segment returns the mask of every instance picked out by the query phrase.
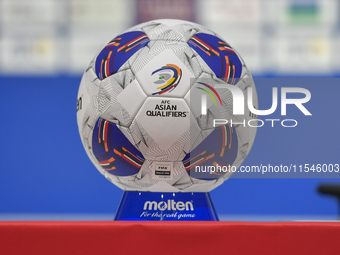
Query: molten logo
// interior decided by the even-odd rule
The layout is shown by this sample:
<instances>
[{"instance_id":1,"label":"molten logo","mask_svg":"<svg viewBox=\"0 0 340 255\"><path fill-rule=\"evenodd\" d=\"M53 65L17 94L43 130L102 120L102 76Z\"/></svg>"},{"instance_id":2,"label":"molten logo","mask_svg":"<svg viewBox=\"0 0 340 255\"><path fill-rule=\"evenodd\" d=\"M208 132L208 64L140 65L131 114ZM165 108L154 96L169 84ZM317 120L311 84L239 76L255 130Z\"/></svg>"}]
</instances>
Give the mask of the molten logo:
<instances>
[{"instance_id":1,"label":"molten logo","mask_svg":"<svg viewBox=\"0 0 340 255\"><path fill-rule=\"evenodd\" d=\"M171 199L167 200L169 201L161 201L157 203L156 201L147 201L144 203L144 207L143 210L158 210L163 211L167 210L171 211L175 211L177 210L182 211L186 210L187 211L191 210L192 211L194 210L193 203L189 201L185 202L179 201L177 202Z\"/></svg>"},{"instance_id":2,"label":"molten logo","mask_svg":"<svg viewBox=\"0 0 340 255\"><path fill-rule=\"evenodd\" d=\"M160 86L156 88L161 91L159 91L152 94L153 95L157 94L160 95L167 92L170 92L176 88L180 81L182 77L182 71L178 66L171 64L167 64L167 65L162 67L162 68L155 70L151 75L158 73L158 79L153 83Z\"/></svg>"}]
</instances>

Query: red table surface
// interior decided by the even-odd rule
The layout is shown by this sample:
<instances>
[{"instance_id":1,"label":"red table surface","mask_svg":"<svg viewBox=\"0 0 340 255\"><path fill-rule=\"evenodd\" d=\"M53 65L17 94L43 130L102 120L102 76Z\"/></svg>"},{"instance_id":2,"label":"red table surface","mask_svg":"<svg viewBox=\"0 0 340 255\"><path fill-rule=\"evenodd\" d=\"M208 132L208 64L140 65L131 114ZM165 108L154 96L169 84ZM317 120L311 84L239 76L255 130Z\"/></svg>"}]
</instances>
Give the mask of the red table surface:
<instances>
[{"instance_id":1,"label":"red table surface","mask_svg":"<svg viewBox=\"0 0 340 255\"><path fill-rule=\"evenodd\" d=\"M283 254L287 255L298 254L340 254L340 223L336 222L230 222L106 222L102 221L92 222L82 222L78 221L72 222L65 221L43 222L17 222L0 222L0 255L15 254L113 254L234 254L269 254L274 255Z\"/></svg>"}]
</instances>

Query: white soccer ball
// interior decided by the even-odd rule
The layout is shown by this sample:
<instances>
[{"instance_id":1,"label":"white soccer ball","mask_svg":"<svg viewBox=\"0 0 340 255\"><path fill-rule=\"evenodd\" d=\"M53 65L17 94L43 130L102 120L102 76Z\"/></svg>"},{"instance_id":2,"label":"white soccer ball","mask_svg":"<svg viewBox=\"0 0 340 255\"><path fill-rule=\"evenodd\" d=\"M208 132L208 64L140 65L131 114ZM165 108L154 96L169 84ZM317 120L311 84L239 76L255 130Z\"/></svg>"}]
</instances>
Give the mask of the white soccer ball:
<instances>
[{"instance_id":1,"label":"white soccer ball","mask_svg":"<svg viewBox=\"0 0 340 255\"><path fill-rule=\"evenodd\" d=\"M243 94L247 103L247 94L245 90L250 86L253 91L252 98L253 106L257 108L257 98L255 86L251 75L239 54L219 36L210 30L198 24L179 20L155 20L138 25L126 31L109 42L92 61L83 75L78 94L77 113L77 121L82 142L89 157L98 170L110 181L124 190L133 191L174 192L208 192L221 184L234 172L229 170L238 168L249 153L256 135L256 128L247 126L248 121L254 118L244 102L244 115L233 115L233 95L229 89L222 89L231 85L237 87ZM224 171L217 171L219 166Z\"/></svg>"}]
</instances>

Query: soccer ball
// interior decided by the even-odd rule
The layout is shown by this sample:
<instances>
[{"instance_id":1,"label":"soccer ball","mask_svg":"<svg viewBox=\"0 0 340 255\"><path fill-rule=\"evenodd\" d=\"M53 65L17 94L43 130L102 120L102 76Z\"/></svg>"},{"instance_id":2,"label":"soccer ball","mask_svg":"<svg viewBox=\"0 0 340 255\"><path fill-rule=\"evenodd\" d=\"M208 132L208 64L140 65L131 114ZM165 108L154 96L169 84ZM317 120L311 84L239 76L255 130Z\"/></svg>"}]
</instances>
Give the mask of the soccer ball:
<instances>
[{"instance_id":1,"label":"soccer ball","mask_svg":"<svg viewBox=\"0 0 340 255\"><path fill-rule=\"evenodd\" d=\"M96 168L110 181L122 189L131 191L174 192L208 192L223 183L234 172L229 170L238 168L249 153L256 135L256 128L247 126L247 122L254 118L246 106L243 116L233 115L233 95L231 91L222 87L234 86L238 88L247 100L246 89L251 86L253 107L257 108L257 96L252 76L238 53L218 35L201 25L181 20L156 20L141 24L129 29L109 42L92 61L83 75L78 93L77 118L79 131L84 148ZM223 166L223 171L207 171L207 165L209 170Z\"/></svg>"}]
</instances>

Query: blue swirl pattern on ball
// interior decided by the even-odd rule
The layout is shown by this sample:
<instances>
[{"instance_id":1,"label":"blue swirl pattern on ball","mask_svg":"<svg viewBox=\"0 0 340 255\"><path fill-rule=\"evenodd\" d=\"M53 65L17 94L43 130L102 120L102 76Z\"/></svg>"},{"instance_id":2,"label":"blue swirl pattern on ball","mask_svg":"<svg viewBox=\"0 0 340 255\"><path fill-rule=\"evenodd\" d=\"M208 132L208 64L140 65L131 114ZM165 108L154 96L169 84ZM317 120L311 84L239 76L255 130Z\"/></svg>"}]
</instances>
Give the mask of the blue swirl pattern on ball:
<instances>
[{"instance_id":1,"label":"blue swirl pattern on ball","mask_svg":"<svg viewBox=\"0 0 340 255\"><path fill-rule=\"evenodd\" d=\"M230 84L235 85L241 77L242 69L242 64L239 58L236 53L231 46L224 41L217 37L213 35L202 33L196 33L188 42L189 46L196 51L213 71L217 77Z\"/></svg>"},{"instance_id":2,"label":"blue swirl pattern on ball","mask_svg":"<svg viewBox=\"0 0 340 255\"><path fill-rule=\"evenodd\" d=\"M102 80L117 72L122 65L135 53L140 49L147 45L150 40L144 32L138 31L133 31L122 34L118 36L109 42L99 54L97 57L95 65L96 74L99 79Z\"/></svg>"},{"instance_id":3,"label":"blue swirl pattern on ball","mask_svg":"<svg viewBox=\"0 0 340 255\"><path fill-rule=\"evenodd\" d=\"M98 162L104 170L109 172L111 174L118 176L128 176L136 174L140 169L144 161L144 158L140 152L136 149L119 129L116 124L103 119L99 118L97 122L93 131L92 142L92 149L95 156Z\"/></svg>"}]
</instances>

